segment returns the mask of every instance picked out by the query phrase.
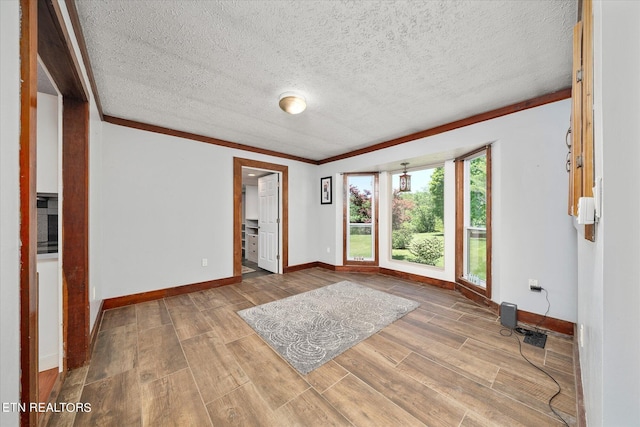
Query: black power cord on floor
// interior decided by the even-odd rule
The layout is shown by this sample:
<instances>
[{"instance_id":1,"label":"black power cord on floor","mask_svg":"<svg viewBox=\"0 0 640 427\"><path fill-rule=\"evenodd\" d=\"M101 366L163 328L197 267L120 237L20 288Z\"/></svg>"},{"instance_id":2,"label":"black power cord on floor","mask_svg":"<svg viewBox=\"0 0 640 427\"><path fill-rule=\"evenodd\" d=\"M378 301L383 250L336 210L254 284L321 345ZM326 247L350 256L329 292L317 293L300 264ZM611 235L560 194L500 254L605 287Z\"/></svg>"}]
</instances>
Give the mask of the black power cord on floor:
<instances>
[{"instance_id":1,"label":"black power cord on floor","mask_svg":"<svg viewBox=\"0 0 640 427\"><path fill-rule=\"evenodd\" d=\"M517 335L513 334L513 332L519 333L523 334L518 330L522 330L525 332L532 332L521 328L507 329L509 328L504 328L500 330L500 334L506 337L513 336L518 343L519 348L519 352L522 358L532 366L547 376L555 383L558 388L557 392L549 398L548 402L548 406L553 413L568 427L570 426L559 413L554 409L552 405L552 401L561 393L562 389L560 385L556 379L550 374L543 369L532 362L522 353L522 345L520 340ZM503 333L506 330L508 334Z\"/></svg>"}]
</instances>

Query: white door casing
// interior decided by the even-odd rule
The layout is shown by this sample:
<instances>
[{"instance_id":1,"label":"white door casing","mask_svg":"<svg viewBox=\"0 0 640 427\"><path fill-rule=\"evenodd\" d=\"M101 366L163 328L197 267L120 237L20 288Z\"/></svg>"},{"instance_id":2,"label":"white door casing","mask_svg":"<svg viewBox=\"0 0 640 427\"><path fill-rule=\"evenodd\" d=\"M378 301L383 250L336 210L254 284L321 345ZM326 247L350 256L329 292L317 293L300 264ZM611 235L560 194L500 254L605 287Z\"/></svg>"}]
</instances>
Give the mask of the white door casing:
<instances>
[{"instance_id":1,"label":"white door casing","mask_svg":"<svg viewBox=\"0 0 640 427\"><path fill-rule=\"evenodd\" d=\"M258 182L259 216L258 219L258 266L263 269L270 271L274 273L278 273L279 258L279 183L279 174L275 173L259 178Z\"/></svg>"}]
</instances>

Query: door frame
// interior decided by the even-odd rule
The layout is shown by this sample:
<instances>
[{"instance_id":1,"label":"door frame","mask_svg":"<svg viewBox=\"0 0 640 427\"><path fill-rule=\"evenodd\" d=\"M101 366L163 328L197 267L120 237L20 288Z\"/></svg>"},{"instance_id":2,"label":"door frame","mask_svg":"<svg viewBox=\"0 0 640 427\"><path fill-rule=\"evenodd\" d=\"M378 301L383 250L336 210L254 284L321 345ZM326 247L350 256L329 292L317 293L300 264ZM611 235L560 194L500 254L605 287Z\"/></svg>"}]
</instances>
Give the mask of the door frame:
<instances>
[{"instance_id":1,"label":"door frame","mask_svg":"<svg viewBox=\"0 0 640 427\"><path fill-rule=\"evenodd\" d=\"M233 276L242 278L242 168L244 167L267 170L281 173L281 197L279 203L282 211L281 224L282 244L280 248L280 253L282 264L282 273L287 272L288 264L288 166L249 159L233 157L233 223Z\"/></svg>"},{"instance_id":2,"label":"door frame","mask_svg":"<svg viewBox=\"0 0 640 427\"><path fill-rule=\"evenodd\" d=\"M20 32L21 80L20 113L20 238L23 243L20 254L20 402L27 404L38 401L38 286L36 276L37 267L36 172L37 126L37 60L38 54L63 98L62 125L62 171L63 189L62 224L63 234L59 241L59 250L62 254L62 294L63 364L61 373L63 377L67 370L82 366L88 362L90 354L89 316L90 312L88 299L89 277L88 237L89 125L89 101L88 92L58 3L50 0L20 0L21 23ZM39 414L33 410L20 413L20 425L37 425Z\"/></svg>"}]
</instances>

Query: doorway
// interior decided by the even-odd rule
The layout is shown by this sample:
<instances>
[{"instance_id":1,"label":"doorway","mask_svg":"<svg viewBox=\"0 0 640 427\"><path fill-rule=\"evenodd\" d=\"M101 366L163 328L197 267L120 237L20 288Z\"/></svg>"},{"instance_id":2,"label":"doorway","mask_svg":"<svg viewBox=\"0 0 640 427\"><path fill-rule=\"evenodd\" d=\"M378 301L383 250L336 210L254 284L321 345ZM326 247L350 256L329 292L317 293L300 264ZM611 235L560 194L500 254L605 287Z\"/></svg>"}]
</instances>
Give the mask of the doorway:
<instances>
[{"instance_id":1,"label":"doorway","mask_svg":"<svg viewBox=\"0 0 640 427\"><path fill-rule=\"evenodd\" d=\"M253 271L243 276L243 264L248 264L246 260L251 243L250 239L256 244L255 265L259 267L260 255L260 245L264 245L262 251L266 261L266 255L270 253L272 258L271 263L261 263L262 268L268 268L277 273L285 273L288 268L288 166L235 157L234 162L234 178L233 182L234 202L234 258L233 276L238 277L249 278ZM273 175L277 176L279 195L276 199L265 193L263 201L265 205L272 204L272 209L274 203L278 213L277 217L266 217L268 222L272 222L271 227L275 227L275 231L271 230L271 237L267 237L269 233L267 222L259 226L260 207L258 185L259 174L266 176ZM254 190L250 186L255 182L256 205L247 204L247 186L245 182L249 183L249 193L253 194ZM276 252L269 252L267 245L270 239L275 245L270 246L277 248ZM264 230L267 234L261 239L258 235L260 228L265 226ZM273 189L273 183L267 185ZM249 178L250 173L255 175Z\"/></svg>"},{"instance_id":2,"label":"doorway","mask_svg":"<svg viewBox=\"0 0 640 427\"><path fill-rule=\"evenodd\" d=\"M279 186L280 178L280 173L267 170L246 167L242 167L242 174L243 179L242 186L243 190L242 199L242 277L246 279L279 272L280 234L279 226L280 210L280 190Z\"/></svg>"}]
</instances>

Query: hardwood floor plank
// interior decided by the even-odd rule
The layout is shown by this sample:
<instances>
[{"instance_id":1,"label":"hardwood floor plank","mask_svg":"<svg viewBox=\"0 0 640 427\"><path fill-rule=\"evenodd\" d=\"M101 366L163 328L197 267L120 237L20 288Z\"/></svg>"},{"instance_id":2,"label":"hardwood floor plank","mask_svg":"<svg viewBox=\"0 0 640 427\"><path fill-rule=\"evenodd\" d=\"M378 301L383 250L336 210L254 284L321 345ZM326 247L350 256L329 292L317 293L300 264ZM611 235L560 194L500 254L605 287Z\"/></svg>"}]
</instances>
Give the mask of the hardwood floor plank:
<instances>
[{"instance_id":1,"label":"hardwood floor plank","mask_svg":"<svg viewBox=\"0 0 640 427\"><path fill-rule=\"evenodd\" d=\"M335 384L347 375L349 373L345 369L334 361L331 360L304 376L305 380L317 391L321 393Z\"/></svg>"},{"instance_id":2,"label":"hardwood floor plank","mask_svg":"<svg viewBox=\"0 0 640 427\"><path fill-rule=\"evenodd\" d=\"M458 349L463 345L467 338L463 336L432 324L417 321L416 318L408 318L408 315L388 326L380 332L398 333L397 334L401 335L403 330L405 334L421 336L450 347L453 349Z\"/></svg>"},{"instance_id":3,"label":"hardwood floor plank","mask_svg":"<svg viewBox=\"0 0 640 427\"><path fill-rule=\"evenodd\" d=\"M459 427L495 427L495 422L485 419L471 411L468 411L461 423Z\"/></svg>"},{"instance_id":4,"label":"hardwood floor plank","mask_svg":"<svg viewBox=\"0 0 640 427\"><path fill-rule=\"evenodd\" d=\"M571 357L572 359L573 351L573 341L572 337L558 336L552 333L548 333L545 349L560 354Z\"/></svg>"},{"instance_id":5,"label":"hardwood floor plank","mask_svg":"<svg viewBox=\"0 0 640 427\"><path fill-rule=\"evenodd\" d=\"M79 401L91 404L91 412L77 412L74 425L79 426L142 426L141 412L140 389L136 370L132 369L86 385Z\"/></svg>"},{"instance_id":6,"label":"hardwood floor plank","mask_svg":"<svg viewBox=\"0 0 640 427\"><path fill-rule=\"evenodd\" d=\"M136 322L122 326L108 329L99 333L96 342L86 379L87 384L130 370L138 366L137 353L137 329Z\"/></svg>"},{"instance_id":7,"label":"hardwood floor plank","mask_svg":"<svg viewBox=\"0 0 640 427\"><path fill-rule=\"evenodd\" d=\"M325 427L334 426L353 426L350 422L313 389L308 389L275 411L276 418L282 427L288 426L292 427L301 426L321 426Z\"/></svg>"},{"instance_id":8,"label":"hardwood floor plank","mask_svg":"<svg viewBox=\"0 0 640 427\"><path fill-rule=\"evenodd\" d=\"M188 294L184 294L179 296L165 299L165 303L170 315L177 334L180 340L184 340L201 334L210 331L212 328L203 315L197 308Z\"/></svg>"},{"instance_id":9,"label":"hardwood floor plank","mask_svg":"<svg viewBox=\"0 0 640 427\"><path fill-rule=\"evenodd\" d=\"M165 305L164 300L161 299L138 304L135 305L138 331L144 330L172 323L171 319Z\"/></svg>"},{"instance_id":10,"label":"hardwood floor plank","mask_svg":"<svg viewBox=\"0 0 640 427\"><path fill-rule=\"evenodd\" d=\"M400 334L396 329L392 329L380 331L380 335L434 361L479 383L487 386L491 386L499 370L498 366L489 361L483 360L461 351L454 350L447 346L427 337L419 336L408 336Z\"/></svg>"},{"instance_id":11,"label":"hardwood floor plank","mask_svg":"<svg viewBox=\"0 0 640 427\"><path fill-rule=\"evenodd\" d=\"M227 348L222 340L215 332L212 331L181 342L189 365L192 371L204 402L208 403L221 397L249 381L247 376L237 363L234 356Z\"/></svg>"},{"instance_id":12,"label":"hardwood floor plank","mask_svg":"<svg viewBox=\"0 0 640 427\"><path fill-rule=\"evenodd\" d=\"M38 386L39 390L38 392L39 402L43 403L47 403L49 400L49 396L59 375L59 371L58 367L54 367L54 368L39 372L38 379Z\"/></svg>"},{"instance_id":13,"label":"hardwood floor plank","mask_svg":"<svg viewBox=\"0 0 640 427\"><path fill-rule=\"evenodd\" d=\"M501 325L499 316L494 315L490 316L483 315L479 316L474 314L465 313L457 320L463 323L469 323L474 324L481 325L481 327L490 328L495 331L499 333L505 327Z\"/></svg>"},{"instance_id":14,"label":"hardwood floor plank","mask_svg":"<svg viewBox=\"0 0 640 427\"><path fill-rule=\"evenodd\" d=\"M465 323L445 318L441 316L436 316L429 322L454 333L486 343L498 350L503 350L515 354L519 354L519 349L514 337L501 336L499 329L487 328L485 324L478 325L471 323ZM522 344L522 353L533 362L540 365L544 363L545 350L534 346Z\"/></svg>"},{"instance_id":15,"label":"hardwood floor plank","mask_svg":"<svg viewBox=\"0 0 640 427\"><path fill-rule=\"evenodd\" d=\"M463 313L450 308L445 307L439 304L428 301L422 301L420 306L418 309L426 312L432 315L432 317L436 315L440 315L454 320L458 320L464 315Z\"/></svg>"},{"instance_id":16,"label":"hardwood floor plank","mask_svg":"<svg viewBox=\"0 0 640 427\"><path fill-rule=\"evenodd\" d=\"M545 366L551 367L557 370L563 371L569 373L573 372L573 357L547 350L545 360Z\"/></svg>"},{"instance_id":17,"label":"hardwood floor plank","mask_svg":"<svg viewBox=\"0 0 640 427\"><path fill-rule=\"evenodd\" d=\"M425 424L431 426L447 427L459 424L467 411L462 407L406 374L397 370L380 354L374 351L368 346L361 343L335 358L336 362L408 413Z\"/></svg>"},{"instance_id":18,"label":"hardwood floor plank","mask_svg":"<svg viewBox=\"0 0 640 427\"><path fill-rule=\"evenodd\" d=\"M172 324L158 327L142 331L138 333L138 345L139 377L141 383L150 382L188 367L183 351L175 331Z\"/></svg>"},{"instance_id":19,"label":"hardwood floor plank","mask_svg":"<svg viewBox=\"0 0 640 427\"><path fill-rule=\"evenodd\" d=\"M214 426L239 426L252 427L256 426L265 427L279 427L281 426L274 416L273 412L262 398L253 384L249 382L220 398L208 404L207 409Z\"/></svg>"},{"instance_id":20,"label":"hardwood floor plank","mask_svg":"<svg viewBox=\"0 0 640 427\"><path fill-rule=\"evenodd\" d=\"M350 374L321 395L353 424L357 426L425 426L420 421L405 411L361 380Z\"/></svg>"},{"instance_id":21,"label":"hardwood floor plank","mask_svg":"<svg viewBox=\"0 0 640 427\"><path fill-rule=\"evenodd\" d=\"M238 292L230 286L222 286L222 287L210 289L203 291L190 294L192 301L199 311L222 307L226 305L234 305L246 302L246 299Z\"/></svg>"},{"instance_id":22,"label":"hardwood floor plank","mask_svg":"<svg viewBox=\"0 0 640 427\"><path fill-rule=\"evenodd\" d=\"M458 302L454 304L451 308L455 310L480 317L483 317L491 319L496 319L498 316L493 311L488 308L480 306L472 302L467 300L467 301Z\"/></svg>"},{"instance_id":23,"label":"hardwood floor plank","mask_svg":"<svg viewBox=\"0 0 640 427\"><path fill-rule=\"evenodd\" d=\"M370 347L370 351L378 353L388 361L392 366L396 366L412 351L404 345L388 339L379 333L376 333L359 344L357 345L364 345Z\"/></svg>"},{"instance_id":24,"label":"hardwood floor plank","mask_svg":"<svg viewBox=\"0 0 640 427\"><path fill-rule=\"evenodd\" d=\"M275 287L265 287L261 289L254 290L250 292L243 293L243 296L248 300L255 305L259 305L278 300L291 296L293 295L279 288Z\"/></svg>"},{"instance_id":25,"label":"hardwood floor plank","mask_svg":"<svg viewBox=\"0 0 640 427\"><path fill-rule=\"evenodd\" d=\"M167 376L145 384L141 385L142 417L143 426L191 426L196 427L212 425L207 411L201 399L196 385L189 369L183 369Z\"/></svg>"},{"instance_id":26,"label":"hardwood floor plank","mask_svg":"<svg viewBox=\"0 0 640 427\"><path fill-rule=\"evenodd\" d=\"M548 401L558 390L557 386L548 376L545 380L535 381L531 380L508 370L501 369L497 376L492 388L503 393L551 417L555 416L548 406ZM565 390L552 401L555 410L561 413L564 419L571 424L575 424L576 420L576 412L575 397L570 396Z\"/></svg>"},{"instance_id":27,"label":"hardwood floor plank","mask_svg":"<svg viewBox=\"0 0 640 427\"><path fill-rule=\"evenodd\" d=\"M254 331L236 312L240 310L252 307L253 303L247 302L231 306L226 306L201 312L207 320L211 327L222 339L224 343L228 343L255 333Z\"/></svg>"},{"instance_id":28,"label":"hardwood floor plank","mask_svg":"<svg viewBox=\"0 0 640 427\"><path fill-rule=\"evenodd\" d=\"M525 360L519 354L498 350L488 344L470 339L463 345L461 351L487 363L492 363L500 367L500 369L515 372L528 379L534 381L544 381L547 377L538 370L534 368ZM575 380L572 374L555 370L547 366L538 365L553 375L555 379L559 382L564 390L575 396ZM513 345L517 346L515 341Z\"/></svg>"},{"instance_id":29,"label":"hardwood floor plank","mask_svg":"<svg viewBox=\"0 0 640 427\"><path fill-rule=\"evenodd\" d=\"M416 284L409 282L404 282L398 284L391 289L391 292L400 296L422 302L430 302L438 304L445 307L450 308L457 302L468 302L465 298L455 291L443 289L426 285Z\"/></svg>"},{"instance_id":30,"label":"hardwood floor plank","mask_svg":"<svg viewBox=\"0 0 640 427\"><path fill-rule=\"evenodd\" d=\"M100 331L104 331L110 329L136 323L136 309L134 305L107 310L104 312L102 321L100 327Z\"/></svg>"},{"instance_id":31,"label":"hardwood floor plank","mask_svg":"<svg viewBox=\"0 0 640 427\"><path fill-rule=\"evenodd\" d=\"M275 410L310 387L308 383L260 338L255 333L226 345L234 355L239 364L271 409ZM278 383L278 387L273 386Z\"/></svg>"},{"instance_id":32,"label":"hardwood floor plank","mask_svg":"<svg viewBox=\"0 0 640 427\"><path fill-rule=\"evenodd\" d=\"M495 423L495 425L508 426L520 425L536 427L543 425L548 426L561 425L559 421L552 418L485 386L481 385L434 362L412 352L397 368L431 388L453 399L470 410Z\"/></svg>"},{"instance_id":33,"label":"hardwood floor plank","mask_svg":"<svg viewBox=\"0 0 640 427\"><path fill-rule=\"evenodd\" d=\"M79 403L82 395L83 389L89 366L85 366L74 370L68 371L65 380L55 402L62 403ZM76 414L77 413L65 411L63 412L56 412L52 413L48 421L47 425L52 427L65 426L72 426L74 422Z\"/></svg>"}]
</instances>

